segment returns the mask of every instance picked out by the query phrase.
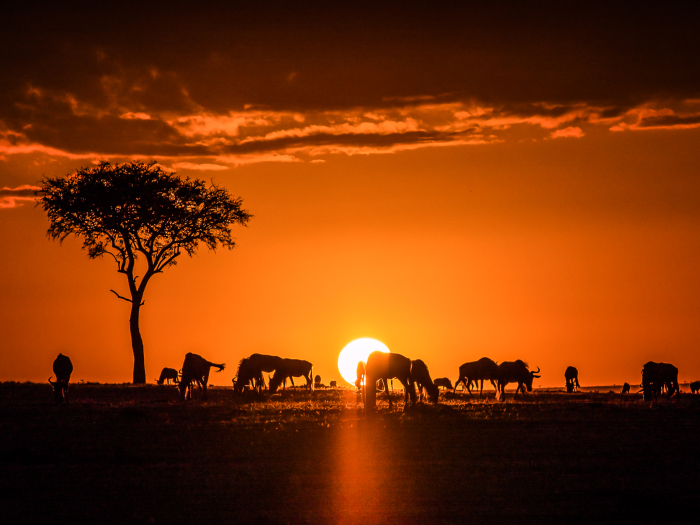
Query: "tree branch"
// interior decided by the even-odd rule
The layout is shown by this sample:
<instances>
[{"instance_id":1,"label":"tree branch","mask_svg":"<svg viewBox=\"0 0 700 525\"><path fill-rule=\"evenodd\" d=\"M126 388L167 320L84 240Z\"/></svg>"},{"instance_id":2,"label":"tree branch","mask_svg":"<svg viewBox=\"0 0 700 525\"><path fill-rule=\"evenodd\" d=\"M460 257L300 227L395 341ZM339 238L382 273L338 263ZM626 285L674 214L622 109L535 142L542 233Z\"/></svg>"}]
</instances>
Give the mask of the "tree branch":
<instances>
[{"instance_id":1,"label":"tree branch","mask_svg":"<svg viewBox=\"0 0 700 525\"><path fill-rule=\"evenodd\" d=\"M133 301L120 295L116 292L113 290L109 290L113 293L119 298L131 303L133 303ZM142 301L139 306L143 306L145 303L145 301Z\"/></svg>"},{"instance_id":2,"label":"tree branch","mask_svg":"<svg viewBox=\"0 0 700 525\"><path fill-rule=\"evenodd\" d=\"M111 292L115 294L118 298L122 299L128 302L133 302L132 300L124 297L120 295L115 291L111 289L110 290Z\"/></svg>"}]
</instances>

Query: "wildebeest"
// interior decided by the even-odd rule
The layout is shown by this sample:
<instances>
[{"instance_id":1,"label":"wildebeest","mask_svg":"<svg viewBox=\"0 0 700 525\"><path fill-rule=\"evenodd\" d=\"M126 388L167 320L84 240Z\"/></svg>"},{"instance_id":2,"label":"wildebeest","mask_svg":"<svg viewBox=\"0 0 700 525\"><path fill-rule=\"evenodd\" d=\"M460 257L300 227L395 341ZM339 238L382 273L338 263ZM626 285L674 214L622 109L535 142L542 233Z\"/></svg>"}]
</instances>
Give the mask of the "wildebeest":
<instances>
[{"instance_id":1,"label":"wildebeest","mask_svg":"<svg viewBox=\"0 0 700 525\"><path fill-rule=\"evenodd\" d=\"M405 409L408 404L409 397L412 405L416 403L416 392L411 373L411 360L399 354L376 351L370 354L364 367L365 381L365 385L371 385L372 388L365 387L365 408L371 410L375 407L376 401L376 389L374 386L377 380L382 379L386 388L386 392L389 402L390 410L392 406L391 396L389 395L388 382L389 378L397 378L402 384L404 388ZM358 373L360 367L358 363Z\"/></svg>"},{"instance_id":2,"label":"wildebeest","mask_svg":"<svg viewBox=\"0 0 700 525\"><path fill-rule=\"evenodd\" d=\"M514 397L517 397L518 391L522 391L524 396L525 390L532 393L532 386L533 378L539 378L540 367L535 371L530 371L527 364L521 360L517 360L513 362L504 362L498 365L498 383L497 400L505 400L505 386L509 383L514 382L518 384Z\"/></svg>"},{"instance_id":3,"label":"wildebeest","mask_svg":"<svg viewBox=\"0 0 700 525\"><path fill-rule=\"evenodd\" d=\"M157 384L161 386L166 380L169 385L171 380L175 383L179 383L179 376L178 371L172 368L164 367L161 372L159 379L156 380Z\"/></svg>"},{"instance_id":4,"label":"wildebeest","mask_svg":"<svg viewBox=\"0 0 700 525\"><path fill-rule=\"evenodd\" d=\"M411 361L411 377L418 389L418 395L420 400L422 400L423 393L421 392L425 389L430 402L435 404L438 403L439 397L439 389L433 382L430 376L427 366L421 359Z\"/></svg>"},{"instance_id":5,"label":"wildebeest","mask_svg":"<svg viewBox=\"0 0 700 525\"><path fill-rule=\"evenodd\" d=\"M329 384L330 387L333 388L337 387L337 381L335 380L331 380Z\"/></svg>"},{"instance_id":6,"label":"wildebeest","mask_svg":"<svg viewBox=\"0 0 700 525\"><path fill-rule=\"evenodd\" d=\"M569 366L565 371L565 376L567 393L571 393L575 391L581 387L578 381L578 371L574 366Z\"/></svg>"},{"instance_id":7,"label":"wildebeest","mask_svg":"<svg viewBox=\"0 0 700 525\"><path fill-rule=\"evenodd\" d=\"M643 396L644 400L649 400L656 399L661 393L665 385L667 389L669 399L674 394L679 392L678 375L678 370L674 365L665 363L658 363L651 361L645 364L642 370L642 380Z\"/></svg>"},{"instance_id":8,"label":"wildebeest","mask_svg":"<svg viewBox=\"0 0 700 525\"><path fill-rule=\"evenodd\" d=\"M700 381L693 381L695 382L691 382L689 386L690 386L691 393L695 394L699 392L700 392Z\"/></svg>"},{"instance_id":9,"label":"wildebeest","mask_svg":"<svg viewBox=\"0 0 700 525\"><path fill-rule=\"evenodd\" d=\"M434 380L434 384L439 388L441 387L446 389L451 390L454 388L451 382L448 377L444 377L442 378L437 378Z\"/></svg>"},{"instance_id":10,"label":"wildebeest","mask_svg":"<svg viewBox=\"0 0 700 525\"><path fill-rule=\"evenodd\" d=\"M248 357L241 360L238 367L236 384L234 388L234 392L242 392L245 386L253 382L256 389L261 390L264 383L263 372L274 372L282 363L282 358L277 356L267 355L256 353Z\"/></svg>"},{"instance_id":11,"label":"wildebeest","mask_svg":"<svg viewBox=\"0 0 700 525\"><path fill-rule=\"evenodd\" d=\"M356 388L360 391L363 405L367 406L366 405L366 400L365 396L366 390L364 387L365 375L365 364L363 361L359 361L357 365L356 372L356 379L355 384Z\"/></svg>"},{"instance_id":12,"label":"wildebeest","mask_svg":"<svg viewBox=\"0 0 700 525\"><path fill-rule=\"evenodd\" d=\"M320 375L316 375L314 378L314 387L316 388L320 388L322 385L321 381L322 381L321 377Z\"/></svg>"},{"instance_id":13,"label":"wildebeest","mask_svg":"<svg viewBox=\"0 0 700 525\"><path fill-rule=\"evenodd\" d=\"M471 388L470 384L473 380L476 386L479 387L479 380L481 380L480 397L483 395L483 384L484 380L490 380L495 390L498 392L496 383L498 366L496 362L487 357L483 357L477 361L465 363L459 367L459 377L455 383L453 390L455 391L459 383L463 383L471 397Z\"/></svg>"},{"instance_id":14,"label":"wildebeest","mask_svg":"<svg viewBox=\"0 0 700 525\"><path fill-rule=\"evenodd\" d=\"M73 366L69 357L59 353L59 354L53 363L53 371L56 376L56 381L52 382L50 376L49 381L54 390L54 398L55 402L68 402L68 397L67 397L70 378L73 370Z\"/></svg>"},{"instance_id":15,"label":"wildebeest","mask_svg":"<svg viewBox=\"0 0 700 525\"><path fill-rule=\"evenodd\" d=\"M294 382L292 378L301 376L306 379L306 387L312 391L314 390L313 375L313 365L308 361L296 359L283 358L281 363L275 371L269 383L270 392L275 393L280 384L288 378Z\"/></svg>"},{"instance_id":16,"label":"wildebeest","mask_svg":"<svg viewBox=\"0 0 700 525\"><path fill-rule=\"evenodd\" d=\"M195 382L198 383L202 391L203 398L206 398L208 377L210 372L210 367L217 367L219 372L224 370L226 364L216 364L209 361L196 354L191 353L187 353L182 368L182 375L180 379L179 388L182 400L185 400L187 393L187 398L191 400L192 394L192 389Z\"/></svg>"},{"instance_id":17,"label":"wildebeest","mask_svg":"<svg viewBox=\"0 0 700 525\"><path fill-rule=\"evenodd\" d=\"M623 385L621 392L623 394L629 394L630 392L630 387L629 383L625 382Z\"/></svg>"}]
</instances>

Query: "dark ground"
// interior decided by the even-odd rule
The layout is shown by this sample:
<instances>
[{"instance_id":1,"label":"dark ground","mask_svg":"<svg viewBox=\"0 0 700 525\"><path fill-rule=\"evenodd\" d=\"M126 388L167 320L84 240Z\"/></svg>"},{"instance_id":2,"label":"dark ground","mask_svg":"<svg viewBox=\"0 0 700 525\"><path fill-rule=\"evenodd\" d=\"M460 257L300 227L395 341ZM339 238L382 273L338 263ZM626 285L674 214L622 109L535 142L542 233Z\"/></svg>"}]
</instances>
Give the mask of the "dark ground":
<instances>
[{"instance_id":1,"label":"dark ground","mask_svg":"<svg viewBox=\"0 0 700 525\"><path fill-rule=\"evenodd\" d=\"M371 422L360 418L350 391L287 391L272 398L237 399L230 389L214 388L204 403L196 390L193 402L181 403L172 387L80 384L72 386L70 405L54 405L50 385L3 382L0 386L0 520L4 523L434 523L651 523L696 522L700 505L697 438L700 427L700 396L682 395L679 399L644 404L638 395L534 393L524 401L498 403L451 395L438 406L420 406L404 413L383 408Z\"/></svg>"}]
</instances>

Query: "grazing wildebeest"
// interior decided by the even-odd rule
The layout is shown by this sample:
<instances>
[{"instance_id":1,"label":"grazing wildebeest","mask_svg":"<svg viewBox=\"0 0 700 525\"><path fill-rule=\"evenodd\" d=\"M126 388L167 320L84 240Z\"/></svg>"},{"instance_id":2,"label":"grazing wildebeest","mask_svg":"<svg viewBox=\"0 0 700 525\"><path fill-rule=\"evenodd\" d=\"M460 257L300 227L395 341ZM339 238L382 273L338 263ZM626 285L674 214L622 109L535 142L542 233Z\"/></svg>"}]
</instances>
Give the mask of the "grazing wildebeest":
<instances>
[{"instance_id":1,"label":"grazing wildebeest","mask_svg":"<svg viewBox=\"0 0 700 525\"><path fill-rule=\"evenodd\" d=\"M275 393L278 387L288 378L294 382L292 378L301 376L306 379L306 387L312 391L314 390L313 373L313 364L304 360L283 358L281 364L275 371L270 381L269 388L271 393Z\"/></svg>"},{"instance_id":2,"label":"grazing wildebeest","mask_svg":"<svg viewBox=\"0 0 700 525\"><path fill-rule=\"evenodd\" d=\"M411 374L411 360L399 354L376 351L371 353L364 368L364 373L366 378L365 385L375 385L377 380L382 379L387 388L389 384L389 378L397 378L402 384L404 388L404 394L405 408L408 406L409 397L414 406L416 402L416 392ZM374 409L376 402L376 388L365 388L365 408ZM388 388L385 389L389 402L389 408L391 409L392 403ZM358 372L360 367L358 363Z\"/></svg>"},{"instance_id":3,"label":"grazing wildebeest","mask_svg":"<svg viewBox=\"0 0 700 525\"><path fill-rule=\"evenodd\" d=\"M172 368L164 367L161 372L159 379L156 380L157 384L161 385L165 382L167 382L169 385L171 380L175 383L179 383L179 376L178 371Z\"/></svg>"},{"instance_id":4,"label":"grazing wildebeest","mask_svg":"<svg viewBox=\"0 0 700 525\"><path fill-rule=\"evenodd\" d=\"M335 380L331 380L329 384L330 387L333 388L337 387L337 381Z\"/></svg>"},{"instance_id":5,"label":"grazing wildebeest","mask_svg":"<svg viewBox=\"0 0 700 525\"><path fill-rule=\"evenodd\" d=\"M316 375L314 379L314 387L316 388L320 388L322 385L321 380L322 382L321 377L320 375Z\"/></svg>"},{"instance_id":6,"label":"grazing wildebeest","mask_svg":"<svg viewBox=\"0 0 700 525\"><path fill-rule=\"evenodd\" d=\"M191 353L187 353L182 368L182 375L180 379L179 388L182 400L185 400L187 393L187 398L191 400L192 394L192 390L194 383L198 383L202 392L203 398L206 398L207 390L207 384L210 371L210 367L217 367L219 372L224 370L226 364L216 364L209 361L196 354Z\"/></svg>"},{"instance_id":7,"label":"grazing wildebeest","mask_svg":"<svg viewBox=\"0 0 700 525\"><path fill-rule=\"evenodd\" d=\"M453 388L454 392L459 383L463 383L471 397L471 381L474 381L476 386L479 387L479 380L481 380L480 398L483 394L483 384L484 380L490 380L495 390L498 392L496 383L498 366L496 362L487 357L483 357L477 361L465 363L459 367L459 376Z\"/></svg>"},{"instance_id":8,"label":"grazing wildebeest","mask_svg":"<svg viewBox=\"0 0 700 525\"><path fill-rule=\"evenodd\" d=\"M571 393L575 391L581 387L578 381L578 371L574 366L569 366L565 371L565 376L567 393Z\"/></svg>"},{"instance_id":9,"label":"grazing wildebeest","mask_svg":"<svg viewBox=\"0 0 700 525\"><path fill-rule=\"evenodd\" d=\"M439 388L432 382L427 366L421 359L411 361L411 377L418 389L419 400L422 401L423 393L423 389L425 389L430 402L435 404L438 403L439 397Z\"/></svg>"},{"instance_id":10,"label":"grazing wildebeest","mask_svg":"<svg viewBox=\"0 0 700 525\"><path fill-rule=\"evenodd\" d=\"M537 371L529 371L527 363L521 360L517 360L513 362L504 362L498 365L498 389L496 398L505 400L505 386L509 383L514 382L518 384L514 397L517 397L518 391L522 391L524 396L526 390L532 393L532 386L533 378L539 378L540 376L535 374L540 372L539 366Z\"/></svg>"},{"instance_id":11,"label":"grazing wildebeest","mask_svg":"<svg viewBox=\"0 0 700 525\"><path fill-rule=\"evenodd\" d=\"M264 381L263 372L274 372L282 363L282 358L277 356L267 355L255 353L249 357L241 360L238 367L236 384L233 391L237 393L244 391L245 386L253 382L255 388L260 391Z\"/></svg>"},{"instance_id":12,"label":"grazing wildebeest","mask_svg":"<svg viewBox=\"0 0 700 525\"><path fill-rule=\"evenodd\" d=\"M67 397L70 378L73 370L73 366L69 357L59 353L59 354L53 363L53 371L56 376L56 381L52 382L50 376L49 381L54 390L54 398L55 402L68 402L68 397Z\"/></svg>"},{"instance_id":13,"label":"grazing wildebeest","mask_svg":"<svg viewBox=\"0 0 700 525\"><path fill-rule=\"evenodd\" d=\"M700 381L693 381L695 382L691 382L689 386L690 386L691 393L695 394L699 392L700 392Z\"/></svg>"},{"instance_id":14,"label":"grazing wildebeest","mask_svg":"<svg viewBox=\"0 0 700 525\"><path fill-rule=\"evenodd\" d=\"M434 383L437 387L441 387L446 389L451 390L454 388L451 382L448 377L445 377L441 378L435 378Z\"/></svg>"},{"instance_id":15,"label":"grazing wildebeest","mask_svg":"<svg viewBox=\"0 0 700 525\"><path fill-rule=\"evenodd\" d=\"M625 382L623 385L621 392L623 394L629 394L630 392L630 387L629 383Z\"/></svg>"},{"instance_id":16,"label":"grazing wildebeest","mask_svg":"<svg viewBox=\"0 0 700 525\"><path fill-rule=\"evenodd\" d=\"M674 365L665 363L658 363L651 361L645 364L642 370L642 380L643 396L644 400L649 400L656 399L661 393L664 385L667 389L669 399L674 394L679 392L678 375L678 370Z\"/></svg>"}]
</instances>

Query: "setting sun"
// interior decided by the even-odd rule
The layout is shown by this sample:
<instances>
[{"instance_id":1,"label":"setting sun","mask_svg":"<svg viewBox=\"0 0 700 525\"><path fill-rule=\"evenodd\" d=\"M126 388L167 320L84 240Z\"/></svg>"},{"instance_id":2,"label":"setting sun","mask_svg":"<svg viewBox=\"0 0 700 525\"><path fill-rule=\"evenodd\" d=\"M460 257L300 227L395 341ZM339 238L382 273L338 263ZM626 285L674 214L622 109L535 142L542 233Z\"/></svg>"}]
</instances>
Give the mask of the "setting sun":
<instances>
[{"instance_id":1,"label":"setting sun","mask_svg":"<svg viewBox=\"0 0 700 525\"><path fill-rule=\"evenodd\" d=\"M375 339L369 338L360 338L349 343L341 350L338 360L338 368L344 380L353 385L357 378L356 372L358 362L362 361L366 362L369 354L375 351L390 352L389 348L383 343Z\"/></svg>"}]
</instances>

